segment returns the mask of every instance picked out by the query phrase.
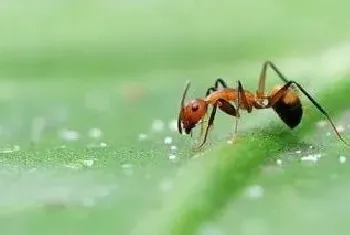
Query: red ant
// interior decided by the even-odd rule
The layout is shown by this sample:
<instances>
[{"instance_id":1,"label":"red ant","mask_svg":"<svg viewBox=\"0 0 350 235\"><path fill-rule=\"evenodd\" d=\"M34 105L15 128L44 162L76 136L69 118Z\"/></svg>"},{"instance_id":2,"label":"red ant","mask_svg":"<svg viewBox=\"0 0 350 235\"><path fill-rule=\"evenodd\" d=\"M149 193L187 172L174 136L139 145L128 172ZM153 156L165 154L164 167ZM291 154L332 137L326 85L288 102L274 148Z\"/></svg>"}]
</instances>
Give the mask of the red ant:
<instances>
[{"instance_id":1,"label":"red ant","mask_svg":"<svg viewBox=\"0 0 350 235\"><path fill-rule=\"evenodd\" d=\"M216 80L214 87L208 88L205 99L196 99L189 102L185 105L184 102L187 92L190 86L190 82L187 82L181 102L181 107L178 119L178 130L181 135L183 127L186 134L192 134L192 130L200 121L202 125L200 137L203 133L203 118L207 115L208 105L213 105L213 109L209 118L202 143L197 147L201 147L205 144L207 137L209 128L212 127L217 109L218 108L226 114L236 117L235 136L237 133L238 120L240 116L239 110L241 109L251 113L253 108L258 109L267 109L272 108L279 116L284 123L292 129L299 125L301 121L303 113L302 105L299 97L293 86L294 85L303 93L328 120L333 128L336 134L345 144L349 146L337 130L332 120L325 110L313 99L309 93L305 91L299 83L287 80L283 74L279 70L270 60L263 63L260 74L258 88L255 94L244 89L242 84L239 80L236 89L228 88L227 84L220 78ZM268 66L275 71L279 77L285 84L283 85L276 85L266 96L265 92L266 76ZM230 101L232 101L237 105L235 107ZM220 84L223 89L218 89Z\"/></svg>"}]
</instances>

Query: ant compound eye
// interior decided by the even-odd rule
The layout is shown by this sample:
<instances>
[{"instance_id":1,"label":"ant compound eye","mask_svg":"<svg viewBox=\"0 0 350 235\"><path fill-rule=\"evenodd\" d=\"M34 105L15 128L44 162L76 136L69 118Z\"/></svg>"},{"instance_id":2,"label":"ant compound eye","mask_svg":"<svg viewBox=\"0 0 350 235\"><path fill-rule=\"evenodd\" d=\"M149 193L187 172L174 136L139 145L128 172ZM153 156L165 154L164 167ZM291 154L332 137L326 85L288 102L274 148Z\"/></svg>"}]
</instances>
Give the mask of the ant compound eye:
<instances>
[{"instance_id":1,"label":"ant compound eye","mask_svg":"<svg viewBox=\"0 0 350 235\"><path fill-rule=\"evenodd\" d=\"M199 109L199 108L198 104L193 104L192 107L192 111L195 112Z\"/></svg>"}]
</instances>

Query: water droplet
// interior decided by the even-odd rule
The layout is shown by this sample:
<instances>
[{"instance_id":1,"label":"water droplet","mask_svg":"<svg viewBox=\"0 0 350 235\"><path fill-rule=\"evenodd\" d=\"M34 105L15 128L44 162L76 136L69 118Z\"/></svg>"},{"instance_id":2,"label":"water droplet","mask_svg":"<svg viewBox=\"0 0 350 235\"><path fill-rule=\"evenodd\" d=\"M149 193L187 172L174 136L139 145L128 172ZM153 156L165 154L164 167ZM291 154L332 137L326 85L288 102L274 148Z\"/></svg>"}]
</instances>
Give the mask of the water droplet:
<instances>
[{"instance_id":1,"label":"water droplet","mask_svg":"<svg viewBox=\"0 0 350 235\"><path fill-rule=\"evenodd\" d=\"M324 120L318 122L315 124L319 127L323 127L327 125L327 122Z\"/></svg>"},{"instance_id":2,"label":"water droplet","mask_svg":"<svg viewBox=\"0 0 350 235\"><path fill-rule=\"evenodd\" d=\"M159 132L163 131L164 127L164 122L160 120L154 120L152 124L152 127L151 127L154 132Z\"/></svg>"},{"instance_id":3,"label":"water droplet","mask_svg":"<svg viewBox=\"0 0 350 235\"><path fill-rule=\"evenodd\" d=\"M173 120L169 122L168 127L172 132L176 132L177 130L177 120Z\"/></svg>"},{"instance_id":4,"label":"water droplet","mask_svg":"<svg viewBox=\"0 0 350 235\"><path fill-rule=\"evenodd\" d=\"M0 151L0 153L10 153L14 152L14 150L9 148L1 148Z\"/></svg>"},{"instance_id":5,"label":"water droplet","mask_svg":"<svg viewBox=\"0 0 350 235\"><path fill-rule=\"evenodd\" d=\"M94 160L92 159L87 159L83 161L83 164L86 166L90 167L94 165Z\"/></svg>"},{"instance_id":6,"label":"water droplet","mask_svg":"<svg viewBox=\"0 0 350 235\"><path fill-rule=\"evenodd\" d=\"M340 125L336 127L336 130L340 133L344 132L345 130L344 126Z\"/></svg>"},{"instance_id":7,"label":"water droplet","mask_svg":"<svg viewBox=\"0 0 350 235\"><path fill-rule=\"evenodd\" d=\"M313 155L312 154L305 156L301 157L301 160L304 161L310 161L314 163L315 163L320 159L322 155L320 154L315 154Z\"/></svg>"},{"instance_id":8,"label":"water droplet","mask_svg":"<svg viewBox=\"0 0 350 235\"><path fill-rule=\"evenodd\" d=\"M131 164L124 164L120 167L122 167L124 172L126 175L131 176L133 173L133 165Z\"/></svg>"},{"instance_id":9,"label":"water droplet","mask_svg":"<svg viewBox=\"0 0 350 235\"><path fill-rule=\"evenodd\" d=\"M102 136L102 132L99 128L95 127L93 128L91 128L88 132L89 137L94 138L100 138Z\"/></svg>"},{"instance_id":10,"label":"water droplet","mask_svg":"<svg viewBox=\"0 0 350 235\"><path fill-rule=\"evenodd\" d=\"M148 136L146 134L142 133L141 132L138 136L138 140L141 141L145 140L145 138L146 140Z\"/></svg>"},{"instance_id":11,"label":"water droplet","mask_svg":"<svg viewBox=\"0 0 350 235\"><path fill-rule=\"evenodd\" d=\"M248 186L247 193L248 197L254 199L261 198L264 194L264 189L259 185L254 185L249 187Z\"/></svg>"},{"instance_id":12,"label":"water droplet","mask_svg":"<svg viewBox=\"0 0 350 235\"><path fill-rule=\"evenodd\" d=\"M278 165L282 165L282 159L277 159L276 162Z\"/></svg>"},{"instance_id":13,"label":"water droplet","mask_svg":"<svg viewBox=\"0 0 350 235\"><path fill-rule=\"evenodd\" d=\"M172 137L168 136L164 138L164 144L171 144L172 142Z\"/></svg>"},{"instance_id":14,"label":"water droplet","mask_svg":"<svg viewBox=\"0 0 350 235\"><path fill-rule=\"evenodd\" d=\"M176 159L176 155L174 154L170 154L169 156L169 160L175 160Z\"/></svg>"},{"instance_id":15,"label":"water droplet","mask_svg":"<svg viewBox=\"0 0 350 235\"><path fill-rule=\"evenodd\" d=\"M83 167L79 164L66 164L65 167L73 169L79 169Z\"/></svg>"},{"instance_id":16,"label":"water droplet","mask_svg":"<svg viewBox=\"0 0 350 235\"><path fill-rule=\"evenodd\" d=\"M346 158L345 156L340 156L339 159L340 163L343 164L345 163L347 159Z\"/></svg>"},{"instance_id":17,"label":"water droplet","mask_svg":"<svg viewBox=\"0 0 350 235\"><path fill-rule=\"evenodd\" d=\"M20 146L18 145L14 145L13 150L14 151L19 151L20 150Z\"/></svg>"},{"instance_id":18,"label":"water droplet","mask_svg":"<svg viewBox=\"0 0 350 235\"><path fill-rule=\"evenodd\" d=\"M79 133L78 132L73 130L72 130L65 129L61 130L59 134L61 138L62 138L67 141L74 141L78 140L79 136Z\"/></svg>"}]
</instances>

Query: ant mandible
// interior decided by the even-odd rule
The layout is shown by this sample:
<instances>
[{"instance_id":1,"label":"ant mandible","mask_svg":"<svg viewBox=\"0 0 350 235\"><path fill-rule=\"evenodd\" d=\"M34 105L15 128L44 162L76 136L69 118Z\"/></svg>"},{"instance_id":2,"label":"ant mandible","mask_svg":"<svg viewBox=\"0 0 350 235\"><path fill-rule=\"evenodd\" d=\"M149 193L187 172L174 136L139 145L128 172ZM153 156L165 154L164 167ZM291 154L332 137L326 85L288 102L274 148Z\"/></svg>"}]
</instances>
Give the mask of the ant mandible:
<instances>
[{"instance_id":1,"label":"ant mandible","mask_svg":"<svg viewBox=\"0 0 350 235\"><path fill-rule=\"evenodd\" d=\"M202 136L204 127L203 120L207 114L209 104L214 106L208 121L203 140L198 147L202 147L206 143L209 128L213 125L216 112L218 108L226 114L236 117L234 136L237 132L238 120L240 116L239 109L244 110L251 114L253 108L258 109L267 109L272 108L279 116L284 123L292 129L299 125L301 121L303 113L302 105L299 97L294 88L293 84L299 89L328 120L333 128L335 133L346 145L350 146L344 139L337 130L332 120L326 111L322 108L320 104L313 99L309 93L305 91L299 83L287 80L273 62L269 61L265 61L262 66L258 84L258 89L255 94L244 89L242 84L239 80L236 89L228 88L227 84L220 78L215 81L215 85L207 90L205 99L196 99L184 104L186 95L190 86L190 82L187 82L182 98L180 112L178 118L178 130L181 135L184 128L186 134L192 134L192 130L200 121L202 126L200 137ZM280 79L284 82L284 85L277 85L271 90L269 94L265 94L266 76L268 66L275 71ZM230 102L231 101L235 103L236 107ZM218 88L221 84L221 89Z\"/></svg>"}]
</instances>

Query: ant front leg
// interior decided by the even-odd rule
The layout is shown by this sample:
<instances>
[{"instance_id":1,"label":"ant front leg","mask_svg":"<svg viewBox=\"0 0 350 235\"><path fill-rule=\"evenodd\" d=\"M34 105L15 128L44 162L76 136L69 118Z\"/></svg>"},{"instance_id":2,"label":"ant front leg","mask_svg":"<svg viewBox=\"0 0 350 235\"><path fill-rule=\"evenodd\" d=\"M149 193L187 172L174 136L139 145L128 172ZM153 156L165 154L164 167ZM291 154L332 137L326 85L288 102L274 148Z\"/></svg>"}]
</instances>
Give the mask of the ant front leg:
<instances>
[{"instance_id":1,"label":"ant front leg","mask_svg":"<svg viewBox=\"0 0 350 235\"><path fill-rule=\"evenodd\" d=\"M211 128L214 122L215 117L217 109L217 107L219 103L218 101L214 104L212 112L209 119L205 132L204 137L202 143L198 146L196 147L198 148L202 147L205 143L206 142L209 130L209 128Z\"/></svg>"}]
</instances>

